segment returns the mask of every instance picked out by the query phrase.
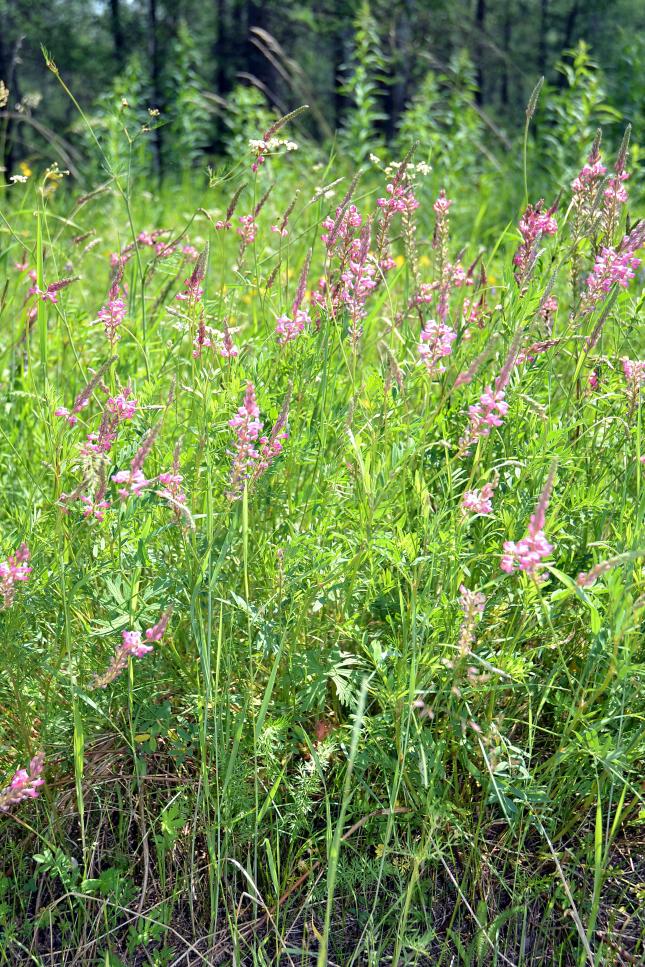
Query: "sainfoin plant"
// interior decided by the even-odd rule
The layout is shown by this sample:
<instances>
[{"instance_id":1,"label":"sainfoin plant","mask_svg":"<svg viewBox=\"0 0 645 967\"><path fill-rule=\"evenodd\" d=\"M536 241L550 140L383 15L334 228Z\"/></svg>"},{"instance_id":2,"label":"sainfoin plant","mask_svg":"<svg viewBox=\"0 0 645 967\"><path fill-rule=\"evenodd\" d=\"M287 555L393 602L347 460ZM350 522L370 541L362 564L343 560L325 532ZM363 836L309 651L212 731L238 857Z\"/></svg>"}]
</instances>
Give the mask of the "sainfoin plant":
<instances>
[{"instance_id":1,"label":"sainfoin plant","mask_svg":"<svg viewBox=\"0 0 645 967\"><path fill-rule=\"evenodd\" d=\"M644 653L643 258L642 185L628 149L581 143L577 175L537 190L510 156L494 200L482 166L480 187L425 162L412 143L399 158L366 160L367 131L356 149L360 171L336 155L329 170L299 137L300 110L266 123L226 171L199 185L150 187L116 168L94 194L71 185L48 191L49 176L5 190L7 232L0 237L10 270L1 305L17 324L0 327L3 354L0 463L5 498L0 531L3 649L0 661L0 833L4 862L0 882L9 963L29 952L47 962L136 962L363 963L639 963L645 954L639 931L645 735L641 712ZM372 89L351 94L376 121ZM34 877L35 846L52 861ZM102 245L84 250L84 232L95 232Z\"/></svg>"}]
</instances>

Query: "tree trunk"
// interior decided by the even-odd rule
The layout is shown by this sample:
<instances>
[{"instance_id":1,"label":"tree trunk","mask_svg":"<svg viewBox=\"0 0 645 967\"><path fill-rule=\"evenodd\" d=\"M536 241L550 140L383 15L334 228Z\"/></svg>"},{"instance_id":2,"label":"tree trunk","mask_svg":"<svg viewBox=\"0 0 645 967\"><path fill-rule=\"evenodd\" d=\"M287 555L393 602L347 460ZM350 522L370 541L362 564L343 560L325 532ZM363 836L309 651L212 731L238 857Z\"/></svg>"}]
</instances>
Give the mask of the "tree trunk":
<instances>
[{"instance_id":1,"label":"tree trunk","mask_svg":"<svg viewBox=\"0 0 645 967\"><path fill-rule=\"evenodd\" d=\"M486 0L477 0L475 16L475 33L476 55L476 74L477 90L475 95L476 103L480 106L484 104L484 89L485 79L483 62L484 56L484 49L483 38L485 29L486 7Z\"/></svg>"},{"instance_id":2,"label":"tree trunk","mask_svg":"<svg viewBox=\"0 0 645 967\"><path fill-rule=\"evenodd\" d=\"M511 55L511 38L512 34L511 3L507 2L505 9L503 28L503 42L504 60L501 73L500 96L501 104L507 108L509 101L509 63Z\"/></svg>"},{"instance_id":3,"label":"tree trunk","mask_svg":"<svg viewBox=\"0 0 645 967\"><path fill-rule=\"evenodd\" d=\"M549 9L549 0L541 0L540 7L540 20L538 46L538 71L540 76L545 76L547 65L547 36Z\"/></svg>"},{"instance_id":4,"label":"tree trunk","mask_svg":"<svg viewBox=\"0 0 645 967\"><path fill-rule=\"evenodd\" d=\"M148 31L150 66L150 76L152 97L154 102L153 107L161 109L160 68L158 33L157 0L148 0ZM162 152L162 140L161 127L155 127L153 138L154 166L157 175L160 179L163 173Z\"/></svg>"},{"instance_id":5,"label":"tree trunk","mask_svg":"<svg viewBox=\"0 0 645 967\"><path fill-rule=\"evenodd\" d=\"M125 47L123 27L121 17L120 0L110 0L111 24L111 28L116 62L118 71L122 71L125 61Z\"/></svg>"}]
</instances>

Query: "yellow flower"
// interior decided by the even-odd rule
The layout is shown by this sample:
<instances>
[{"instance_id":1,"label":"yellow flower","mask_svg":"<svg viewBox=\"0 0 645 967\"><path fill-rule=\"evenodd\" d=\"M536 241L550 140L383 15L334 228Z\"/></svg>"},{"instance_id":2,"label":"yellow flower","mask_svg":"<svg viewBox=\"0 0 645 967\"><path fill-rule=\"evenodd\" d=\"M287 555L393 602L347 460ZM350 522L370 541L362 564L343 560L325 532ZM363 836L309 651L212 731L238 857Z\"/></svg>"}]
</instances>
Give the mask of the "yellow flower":
<instances>
[{"instance_id":1,"label":"yellow flower","mask_svg":"<svg viewBox=\"0 0 645 967\"><path fill-rule=\"evenodd\" d=\"M420 256L419 260L419 264L424 267L428 267L430 264L430 260L428 256L424 254L424 255Z\"/></svg>"},{"instance_id":2,"label":"yellow flower","mask_svg":"<svg viewBox=\"0 0 645 967\"><path fill-rule=\"evenodd\" d=\"M395 263L398 268L402 267L405 261L404 256L400 254L396 256L395 255L394 261Z\"/></svg>"},{"instance_id":3,"label":"yellow flower","mask_svg":"<svg viewBox=\"0 0 645 967\"><path fill-rule=\"evenodd\" d=\"M19 165L20 170L23 176L28 178L33 174L32 170L26 162L22 161Z\"/></svg>"}]
</instances>

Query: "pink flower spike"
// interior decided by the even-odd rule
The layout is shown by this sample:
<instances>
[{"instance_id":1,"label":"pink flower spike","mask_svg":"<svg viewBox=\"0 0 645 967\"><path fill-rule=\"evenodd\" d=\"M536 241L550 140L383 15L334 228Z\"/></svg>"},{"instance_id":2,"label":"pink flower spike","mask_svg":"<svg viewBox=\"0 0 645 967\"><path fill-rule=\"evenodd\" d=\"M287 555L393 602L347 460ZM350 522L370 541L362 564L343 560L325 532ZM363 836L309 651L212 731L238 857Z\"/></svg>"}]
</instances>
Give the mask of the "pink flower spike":
<instances>
[{"instance_id":1,"label":"pink flower spike","mask_svg":"<svg viewBox=\"0 0 645 967\"><path fill-rule=\"evenodd\" d=\"M97 320L103 324L105 333L110 345L114 345L114 343L120 339L120 334L119 329L125 317L126 311L124 300L115 294L107 302L97 313Z\"/></svg>"},{"instance_id":2,"label":"pink flower spike","mask_svg":"<svg viewBox=\"0 0 645 967\"><path fill-rule=\"evenodd\" d=\"M61 406L56 409L54 415L60 418L65 418L69 425L72 426L76 425L78 422L78 418L75 413L71 413L66 407Z\"/></svg>"},{"instance_id":3,"label":"pink flower spike","mask_svg":"<svg viewBox=\"0 0 645 967\"><path fill-rule=\"evenodd\" d=\"M438 363L441 358L449 356L452 352L452 344L457 337L457 332L443 322L437 322L431 319L426 322L421 333L418 349L419 355L429 373L437 372L442 374L446 368Z\"/></svg>"},{"instance_id":4,"label":"pink flower spike","mask_svg":"<svg viewBox=\"0 0 645 967\"><path fill-rule=\"evenodd\" d=\"M259 453L255 445L263 425L259 418L259 409L257 404L254 385L248 382L243 404L238 410L236 415L229 421L229 425L234 431L236 436L228 495L231 500L239 499L242 495L245 482L252 474L256 462L259 458Z\"/></svg>"},{"instance_id":5,"label":"pink flower spike","mask_svg":"<svg viewBox=\"0 0 645 967\"><path fill-rule=\"evenodd\" d=\"M245 216L239 216L240 227L238 228L237 233L241 236L243 245L246 246L253 243L257 234L257 227L253 213Z\"/></svg>"},{"instance_id":6,"label":"pink flower spike","mask_svg":"<svg viewBox=\"0 0 645 967\"><path fill-rule=\"evenodd\" d=\"M10 607L14 600L16 590L15 583L23 583L29 580L32 569L28 564L30 553L26 544L22 543L18 549L4 561L0 563L0 595L2 595L4 608Z\"/></svg>"},{"instance_id":7,"label":"pink flower spike","mask_svg":"<svg viewBox=\"0 0 645 967\"><path fill-rule=\"evenodd\" d=\"M149 641L160 641L165 633L172 613L172 608L170 608L164 612L163 612L157 623L152 627L147 629L145 633L146 639Z\"/></svg>"},{"instance_id":8,"label":"pink flower spike","mask_svg":"<svg viewBox=\"0 0 645 967\"><path fill-rule=\"evenodd\" d=\"M144 644L141 639L141 632L137 631L122 631L122 648L125 653L134 657L140 658L153 650L153 646Z\"/></svg>"},{"instance_id":9,"label":"pink flower spike","mask_svg":"<svg viewBox=\"0 0 645 967\"><path fill-rule=\"evenodd\" d=\"M514 255L513 262L516 267L516 276L519 282L523 282L534 265L538 253L537 247L542 236L554 235L557 231L557 222L553 215L556 205L546 211L541 210L544 203L542 199L535 205L528 205L519 222L518 228L523 240L520 246Z\"/></svg>"},{"instance_id":10,"label":"pink flower spike","mask_svg":"<svg viewBox=\"0 0 645 967\"><path fill-rule=\"evenodd\" d=\"M115 397L108 398L106 405L108 412L116 416L119 421L129 420L133 418L137 408L137 399L131 398L132 394L130 388L124 390Z\"/></svg>"},{"instance_id":11,"label":"pink flower spike","mask_svg":"<svg viewBox=\"0 0 645 967\"><path fill-rule=\"evenodd\" d=\"M24 769L17 769L9 785L0 791L0 812L8 812L11 807L29 799L34 799L38 797L40 789L44 784L42 774L44 763L44 755L42 751L32 758L28 771Z\"/></svg>"},{"instance_id":12,"label":"pink flower spike","mask_svg":"<svg viewBox=\"0 0 645 967\"><path fill-rule=\"evenodd\" d=\"M528 526L527 536L519 542L506 541L503 546L504 552L500 564L501 569L507 573L512 573L516 568L523 571L533 578L538 578L538 570L542 561L552 553L553 547L547 540L544 533L545 517L553 485L555 471L552 467Z\"/></svg>"},{"instance_id":13,"label":"pink flower spike","mask_svg":"<svg viewBox=\"0 0 645 967\"><path fill-rule=\"evenodd\" d=\"M486 515L492 513L492 500L496 484L493 482L488 482L479 490L465 491L462 497L461 504L462 513L469 513Z\"/></svg>"}]
</instances>

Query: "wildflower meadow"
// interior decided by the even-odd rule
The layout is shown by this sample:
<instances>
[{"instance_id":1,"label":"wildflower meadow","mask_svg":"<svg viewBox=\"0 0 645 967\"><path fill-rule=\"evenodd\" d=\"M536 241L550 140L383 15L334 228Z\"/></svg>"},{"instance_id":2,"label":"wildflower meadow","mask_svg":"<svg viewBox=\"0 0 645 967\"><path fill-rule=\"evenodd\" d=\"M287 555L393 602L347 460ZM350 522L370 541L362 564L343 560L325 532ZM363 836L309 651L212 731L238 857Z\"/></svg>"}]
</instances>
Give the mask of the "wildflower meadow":
<instances>
[{"instance_id":1,"label":"wildflower meadow","mask_svg":"<svg viewBox=\"0 0 645 967\"><path fill-rule=\"evenodd\" d=\"M87 109L66 79L65 58L42 52L51 80L70 106L87 167L76 176L59 156L6 170L0 200L0 468L3 495L0 522L0 960L1 964L194 965L640 965L645 959L645 821L643 683L645 672L645 457L641 404L645 381L642 133L603 104L583 49L564 90L535 79L507 148L487 147L473 91L439 121L423 122L419 97L409 103L396 140L378 141L376 120L353 115L368 149L356 158L352 125L322 143L310 137L306 103L287 110L238 102L237 132L222 157L161 178L151 174L149 153L164 112L116 91L101 115Z\"/></svg>"}]
</instances>

